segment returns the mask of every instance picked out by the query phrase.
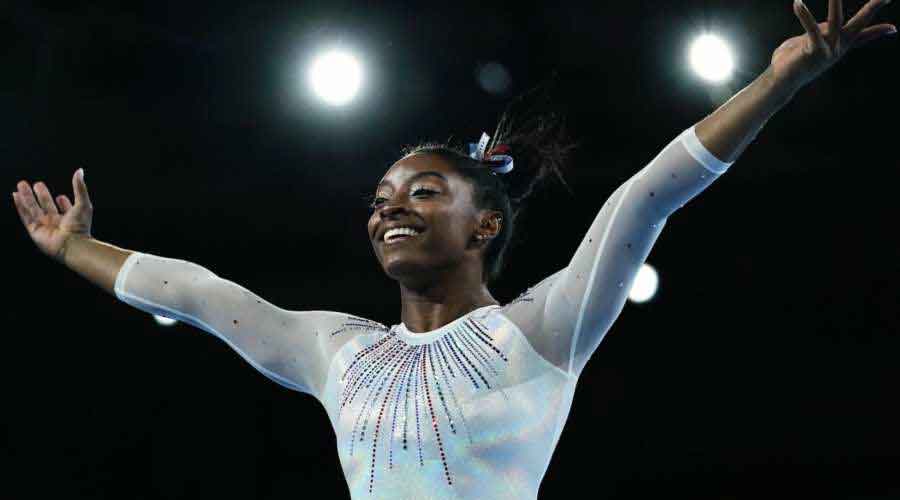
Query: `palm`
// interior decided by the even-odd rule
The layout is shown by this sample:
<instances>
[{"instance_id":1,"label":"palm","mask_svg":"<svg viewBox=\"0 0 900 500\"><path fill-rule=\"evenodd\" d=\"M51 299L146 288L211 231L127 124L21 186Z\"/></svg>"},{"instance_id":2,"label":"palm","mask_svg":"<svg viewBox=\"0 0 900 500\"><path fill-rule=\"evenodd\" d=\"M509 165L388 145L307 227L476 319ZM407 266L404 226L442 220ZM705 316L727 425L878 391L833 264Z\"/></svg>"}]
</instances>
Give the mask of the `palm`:
<instances>
[{"instance_id":1,"label":"palm","mask_svg":"<svg viewBox=\"0 0 900 500\"><path fill-rule=\"evenodd\" d=\"M842 4L841 0L829 0L828 22L818 23L803 2L795 2L794 11L807 33L787 39L772 53L771 70L778 81L785 82L795 89L802 87L832 66L852 49L896 30L892 24L881 24L869 26L875 14L886 2L882 0L871 0L864 5L851 20L844 24Z\"/></svg>"},{"instance_id":2,"label":"palm","mask_svg":"<svg viewBox=\"0 0 900 500\"><path fill-rule=\"evenodd\" d=\"M93 209L84 179L76 172L72 180L75 198L73 205L65 195L58 196L55 204L51 193L42 182L35 183L33 191L26 181L21 181L14 196L15 205L22 222L36 246L45 254L52 257L57 256L66 238L71 235L81 235L90 237Z\"/></svg>"},{"instance_id":3,"label":"palm","mask_svg":"<svg viewBox=\"0 0 900 500\"><path fill-rule=\"evenodd\" d=\"M73 232L80 232L72 230L80 226L75 219L73 210L63 215L45 213L30 223L27 228L29 233L35 244L53 254L58 252L66 236Z\"/></svg>"}]
</instances>

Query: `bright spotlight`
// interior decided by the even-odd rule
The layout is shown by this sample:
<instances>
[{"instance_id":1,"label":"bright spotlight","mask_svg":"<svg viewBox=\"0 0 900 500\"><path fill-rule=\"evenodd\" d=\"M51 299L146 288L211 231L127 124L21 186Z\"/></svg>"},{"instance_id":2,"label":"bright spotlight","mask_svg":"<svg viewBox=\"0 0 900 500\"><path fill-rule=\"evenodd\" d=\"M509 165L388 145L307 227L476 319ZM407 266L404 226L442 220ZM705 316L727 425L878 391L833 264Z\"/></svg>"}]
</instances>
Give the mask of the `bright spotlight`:
<instances>
[{"instance_id":1,"label":"bright spotlight","mask_svg":"<svg viewBox=\"0 0 900 500\"><path fill-rule=\"evenodd\" d=\"M314 92L327 103L333 105L342 105L348 103L356 94L361 84L361 68L357 59L347 52L332 50L318 56L313 62L309 70L309 82Z\"/></svg>"},{"instance_id":2,"label":"bright spotlight","mask_svg":"<svg viewBox=\"0 0 900 500\"><path fill-rule=\"evenodd\" d=\"M653 267L645 263L639 270L632 285L629 295L630 300L637 303L645 302L651 299L656 293L659 281L657 273Z\"/></svg>"},{"instance_id":3,"label":"bright spotlight","mask_svg":"<svg viewBox=\"0 0 900 500\"><path fill-rule=\"evenodd\" d=\"M706 34L697 38L690 47L689 56L690 63L695 72L703 79L713 82L721 82L727 80L731 76L734 66L733 58L729 47L721 38L710 34Z\"/></svg>"},{"instance_id":4,"label":"bright spotlight","mask_svg":"<svg viewBox=\"0 0 900 500\"><path fill-rule=\"evenodd\" d=\"M178 321L164 316L158 315L153 315L154 320L161 326L170 326L175 324Z\"/></svg>"}]
</instances>

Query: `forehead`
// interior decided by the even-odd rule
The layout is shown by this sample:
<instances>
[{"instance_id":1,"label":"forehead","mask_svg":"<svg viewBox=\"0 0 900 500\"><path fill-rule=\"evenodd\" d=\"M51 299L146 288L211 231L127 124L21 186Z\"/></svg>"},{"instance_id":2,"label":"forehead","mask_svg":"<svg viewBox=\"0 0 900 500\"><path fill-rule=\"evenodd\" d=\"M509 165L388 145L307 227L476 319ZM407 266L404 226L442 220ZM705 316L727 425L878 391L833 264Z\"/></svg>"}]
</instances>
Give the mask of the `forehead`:
<instances>
[{"instance_id":1,"label":"forehead","mask_svg":"<svg viewBox=\"0 0 900 500\"><path fill-rule=\"evenodd\" d=\"M417 179L428 179L453 185L458 182L458 176L453 167L444 159L434 154L414 154L401 159L391 166L376 187L389 186L395 187Z\"/></svg>"}]
</instances>

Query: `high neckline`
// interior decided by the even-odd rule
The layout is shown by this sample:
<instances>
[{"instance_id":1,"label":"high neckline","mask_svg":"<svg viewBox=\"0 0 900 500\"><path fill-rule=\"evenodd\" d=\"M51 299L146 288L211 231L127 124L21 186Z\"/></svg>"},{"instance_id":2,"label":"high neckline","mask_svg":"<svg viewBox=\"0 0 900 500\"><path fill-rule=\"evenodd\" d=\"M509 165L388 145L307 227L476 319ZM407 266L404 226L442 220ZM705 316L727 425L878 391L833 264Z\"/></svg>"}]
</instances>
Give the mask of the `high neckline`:
<instances>
[{"instance_id":1,"label":"high neckline","mask_svg":"<svg viewBox=\"0 0 900 500\"><path fill-rule=\"evenodd\" d=\"M436 329L430 331L419 333L409 331L404 322L396 326L395 331L397 335L407 343L413 345L420 345L432 342L443 336L444 334L458 326L468 317L483 317L490 309L503 307L496 304L489 304L475 309Z\"/></svg>"}]
</instances>

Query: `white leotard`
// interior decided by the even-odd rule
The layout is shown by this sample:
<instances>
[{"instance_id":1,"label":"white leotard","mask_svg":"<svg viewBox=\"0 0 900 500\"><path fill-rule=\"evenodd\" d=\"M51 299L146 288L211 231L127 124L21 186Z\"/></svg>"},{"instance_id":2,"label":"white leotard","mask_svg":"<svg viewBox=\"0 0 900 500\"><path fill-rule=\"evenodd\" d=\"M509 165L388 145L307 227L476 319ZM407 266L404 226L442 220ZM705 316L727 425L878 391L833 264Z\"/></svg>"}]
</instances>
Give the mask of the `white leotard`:
<instances>
[{"instance_id":1,"label":"white leotard","mask_svg":"<svg viewBox=\"0 0 900 500\"><path fill-rule=\"evenodd\" d=\"M336 436L340 461L353 499L534 499L568 415L577 379L586 363L622 309L634 279L671 213L705 189L732 164L719 161L699 142L692 126L667 145L649 164L616 189L605 202L568 265L540 281L505 306L483 306L431 332L410 333L403 324L389 326L338 311L287 311L194 263L142 253L130 254L115 282L117 298L144 311L187 322L222 339L263 375L291 389L315 396L326 409Z\"/></svg>"}]
</instances>

